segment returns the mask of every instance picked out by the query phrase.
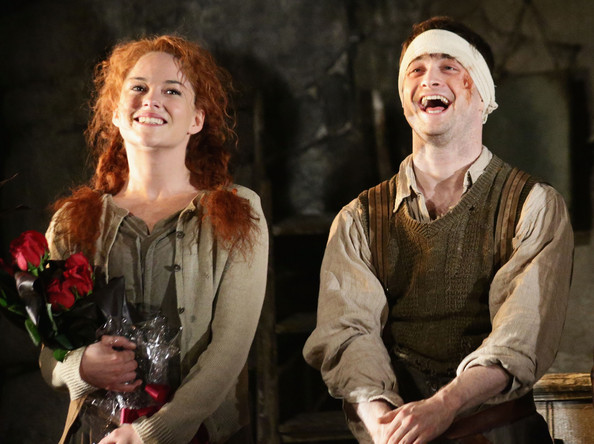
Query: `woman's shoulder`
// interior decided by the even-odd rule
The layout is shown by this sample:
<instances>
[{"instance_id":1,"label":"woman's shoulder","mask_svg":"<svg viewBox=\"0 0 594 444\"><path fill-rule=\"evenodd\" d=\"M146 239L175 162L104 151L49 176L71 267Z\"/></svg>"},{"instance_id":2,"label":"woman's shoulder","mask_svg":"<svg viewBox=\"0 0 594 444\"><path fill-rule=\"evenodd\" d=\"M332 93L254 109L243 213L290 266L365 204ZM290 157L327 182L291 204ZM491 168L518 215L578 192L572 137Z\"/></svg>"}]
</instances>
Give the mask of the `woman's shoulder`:
<instances>
[{"instance_id":1,"label":"woman's shoulder","mask_svg":"<svg viewBox=\"0 0 594 444\"><path fill-rule=\"evenodd\" d=\"M245 186L233 183L228 186L227 189L229 191L235 192L238 196L248 200L252 205L256 204L257 206L261 206L261 199L259 195L255 191Z\"/></svg>"},{"instance_id":2,"label":"woman's shoulder","mask_svg":"<svg viewBox=\"0 0 594 444\"><path fill-rule=\"evenodd\" d=\"M106 208L109 202L110 195L97 193L89 193L83 192L63 200L61 206L54 212L46 233L51 248L52 244L57 255L70 254L83 250L87 255L93 251L98 232L105 221Z\"/></svg>"},{"instance_id":3,"label":"woman's shoulder","mask_svg":"<svg viewBox=\"0 0 594 444\"><path fill-rule=\"evenodd\" d=\"M80 213L84 214L92 208L100 209L104 212L106 208L115 207L111 195L106 193L86 198L81 198L66 200L64 202L53 214L51 219L52 223L60 225L66 222L75 214Z\"/></svg>"}]
</instances>

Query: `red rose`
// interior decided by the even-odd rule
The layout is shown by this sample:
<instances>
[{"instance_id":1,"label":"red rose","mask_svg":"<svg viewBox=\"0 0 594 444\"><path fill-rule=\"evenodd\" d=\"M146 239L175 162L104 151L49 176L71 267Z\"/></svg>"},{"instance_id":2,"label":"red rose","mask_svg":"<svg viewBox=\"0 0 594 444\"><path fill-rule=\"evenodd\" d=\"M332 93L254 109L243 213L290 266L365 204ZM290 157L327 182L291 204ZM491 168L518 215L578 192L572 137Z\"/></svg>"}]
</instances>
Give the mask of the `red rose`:
<instances>
[{"instance_id":1,"label":"red rose","mask_svg":"<svg viewBox=\"0 0 594 444\"><path fill-rule=\"evenodd\" d=\"M9 249L14 261L20 270L25 271L29 271L29 265L33 268L39 268L42 261L49 253L47 241L44 235L38 232L31 230L24 232L17 238L11 242Z\"/></svg>"},{"instance_id":2,"label":"red rose","mask_svg":"<svg viewBox=\"0 0 594 444\"><path fill-rule=\"evenodd\" d=\"M60 282L60 280L56 278L49 283L46 289L48 298L48 302L52 305L52 310L56 312L67 310L75 303L75 296L66 284L68 282Z\"/></svg>"},{"instance_id":3,"label":"red rose","mask_svg":"<svg viewBox=\"0 0 594 444\"><path fill-rule=\"evenodd\" d=\"M81 253L77 253L70 256L65 262L65 267L64 276L65 280L63 283L64 288L74 289L79 296L85 296L93 289L92 271L91 267L86 257Z\"/></svg>"}]
</instances>

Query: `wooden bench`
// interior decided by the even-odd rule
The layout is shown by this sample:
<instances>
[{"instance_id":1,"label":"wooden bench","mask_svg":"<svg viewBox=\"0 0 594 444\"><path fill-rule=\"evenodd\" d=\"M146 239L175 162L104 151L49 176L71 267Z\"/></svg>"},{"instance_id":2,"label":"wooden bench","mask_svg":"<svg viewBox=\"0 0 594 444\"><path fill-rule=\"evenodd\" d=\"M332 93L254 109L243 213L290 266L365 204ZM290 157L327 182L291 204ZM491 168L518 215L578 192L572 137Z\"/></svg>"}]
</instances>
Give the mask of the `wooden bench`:
<instances>
[{"instance_id":1,"label":"wooden bench","mask_svg":"<svg viewBox=\"0 0 594 444\"><path fill-rule=\"evenodd\" d=\"M594 417L593 394L591 375L587 373L551 373L544 376L534 387L534 396L538 412L544 417L548 424L550 432L556 443L571 444L594 444Z\"/></svg>"}]
</instances>

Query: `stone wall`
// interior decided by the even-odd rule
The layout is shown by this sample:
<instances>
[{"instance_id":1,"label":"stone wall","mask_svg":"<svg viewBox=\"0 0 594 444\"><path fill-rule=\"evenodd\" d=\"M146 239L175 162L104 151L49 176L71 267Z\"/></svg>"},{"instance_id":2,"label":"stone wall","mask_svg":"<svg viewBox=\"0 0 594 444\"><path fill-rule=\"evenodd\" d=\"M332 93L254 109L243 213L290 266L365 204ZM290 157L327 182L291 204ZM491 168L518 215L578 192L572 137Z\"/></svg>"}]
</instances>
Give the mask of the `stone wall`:
<instances>
[{"instance_id":1,"label":"stone wall","mask_svg":"<svg viewBox=\"0 0 594 444\"><path fill-rule=\"evenodd\" d=\"M17 177L0 189L0 251L7 252L9 241L24 229L45 230L49 216L46 205L91 175L82 135L88 116L87 104L93 66L104 57L115 42L144 35L176 32L203 43L232 74L238 90L234 97L237 109L240 144L236 165L238 182L254 186L253 108L257 97L263 98L263 146L267 173L273 188L272 223L295 214L334 214L361 190L376 183L382 175L374 147L370 101L373 89L384 105L387 122L385 141L389 149L390 170L410 151L410 131L402 118L396 88L400 44L413 23L436 14L449 14L476 29L492 44L497 61L496 80L502 87L517 78L563 77L559 103L544 102L541 106L552 111L561 110L561 121L545 128L562 141L557 155L554 145L550 165L567 164L566 187L577 231L575 272L567 325L554 371L588 371L592 364L594 307L594 250L591 233L594 184L592 172L594 55L594 31L587 18L594 14L594 4L589 0L562 2L551 0L469 0L462 2L443 2L436 0L178 0L165 2L154 0L74 0L46 2L38 0L5 6L0 21L2 68L0 72L1 127L0 178ZM3 346L0 356L0 441L4 443L52 443L58 440L68 397L48 390L36 369L37 352L22 332L0 318ZM530 96L525 107L518 103L513 112L538 115ZM22 204L27 210L3 212ZM536 117L535 133L544 129ZM499 137L491 136L495 149ZM508 115L502 108L495 113Z\"/></svg>"}]
</instances>

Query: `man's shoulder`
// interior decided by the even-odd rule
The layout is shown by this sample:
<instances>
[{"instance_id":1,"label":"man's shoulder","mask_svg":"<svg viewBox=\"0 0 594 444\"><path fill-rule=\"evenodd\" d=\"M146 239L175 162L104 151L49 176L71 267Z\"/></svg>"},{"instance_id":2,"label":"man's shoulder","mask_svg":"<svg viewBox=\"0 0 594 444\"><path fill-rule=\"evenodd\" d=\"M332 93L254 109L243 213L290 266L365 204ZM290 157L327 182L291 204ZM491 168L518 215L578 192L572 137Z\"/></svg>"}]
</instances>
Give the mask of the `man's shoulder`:
<instances>
[{"instance_id":1,"label":"man's shoulder","mask_svg":"<svg viewBox=\"0 0 594 444\"><path fill-rule=\"evenodd\" d=\"M378 184L361 192L356 199L347 206L349 211L354 212L360 220L364 231L369 238L370 234L370 224L374 226L381 224L383 227L389 219L394 207L396 193L397 173L389 179L385 180Z\"/></svg>"},{"instance_id":2,"label":"man's shoulder","mask_svg":"<svg viewBox=\"0 0 594 444\"><path fill-rule=\"evenodd\" d=\"M393 197L396 189L396 185L398 178L398 172L391 177L369 188L364 190L358 195L357 199L362 205L367 206L370 198L380 198L385 201L388 197Z\"/></svg>"},{"instance_id":3,"label":"man's shoulder","mask_svg":"<svg viewBox=\"0 0 594 444\"><path fill-rule=\"evenodd\" d=\"M511 202L519 203L520 209L523 205L523 203L534 187L536 185L543 185L548 183L545 180L538 176L530 173L518 167L512 165L502 160L495 155L494 154L491 162L497 162L501 165L501 169L504 173L504 179L501 197L502 200L511 199Z\"/></svg>"},{"instance_id":4,"label":"man's shoulder","mask_svg":"<svg viewBox=\"0 0 594 444\"><path fill-rule=\"evenodd\" d=\"M502 159L495 154L493 154L492 158L489 164L494 164L501 165L502 169L509 171L508 180L519 174L530 178L535 183L546 183L546 180L541 177L519 167L514 164Z\"/></svg>"}]
</instances>

